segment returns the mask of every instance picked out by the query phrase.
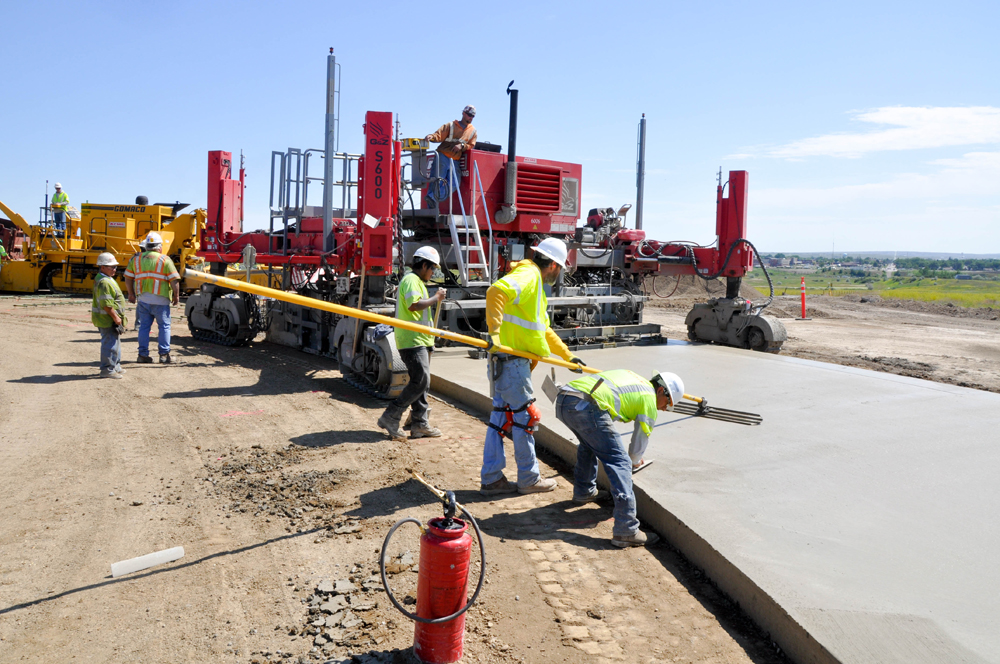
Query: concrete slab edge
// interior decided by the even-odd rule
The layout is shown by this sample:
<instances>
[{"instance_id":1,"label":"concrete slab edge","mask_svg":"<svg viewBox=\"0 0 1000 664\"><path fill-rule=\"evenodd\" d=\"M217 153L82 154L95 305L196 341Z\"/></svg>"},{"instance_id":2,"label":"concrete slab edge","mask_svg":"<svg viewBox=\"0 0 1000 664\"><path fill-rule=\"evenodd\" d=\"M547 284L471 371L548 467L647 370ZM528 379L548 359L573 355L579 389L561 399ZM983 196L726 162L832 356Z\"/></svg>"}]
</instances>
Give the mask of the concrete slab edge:
<instances>
[{"instance_id":1,"label":"concrete slab edge","mask_svg":"<svg viewBox=\"0 0 1000 664\"><path fill-rule=\"evenodd\" d=\"M662 536L690 562L704 572L718 588L733 600L775 641L788 657L798 664L842 664L779 604L736 566L665 507L656 503L645 491L636 485L635 490L638 517ZM431 390L461 403L487 417L492 409L492 400L487 396L436 374L432 371ZM571 466L575 465L577 444L541 424L535 438L537 443ZM606 487L606 480L602 471L600 480Z\"/></svg>"}]
</instances>

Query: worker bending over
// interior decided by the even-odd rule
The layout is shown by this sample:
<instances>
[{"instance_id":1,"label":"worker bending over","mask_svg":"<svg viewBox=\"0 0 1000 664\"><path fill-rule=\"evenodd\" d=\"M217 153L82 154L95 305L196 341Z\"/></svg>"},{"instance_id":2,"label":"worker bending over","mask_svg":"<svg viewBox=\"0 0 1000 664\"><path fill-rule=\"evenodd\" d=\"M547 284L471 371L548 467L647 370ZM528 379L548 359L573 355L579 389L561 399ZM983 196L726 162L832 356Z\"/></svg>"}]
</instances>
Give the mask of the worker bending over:
<instances>
[{"instance_id":1,"label":"worker bending over","mask_svg":"<svg viewBox=\"0 0 1000 664\"><path fill-rule=\"evenodd\" d=\"M171 329L170 304L179 305L180 276L171 259L160 253L163 241L158 233L151 231L140 245L142 251L131 258L124 274L130 303L137 303L136 314L139 327L138 340L138 363L153 363L149 353L150 329L155 318L158 325L159 363L166 364L172 362L170 354Z\"/></svg>"},{"instance_id":2,"label":"worker bending over","mask_svg":"<svg viewBox=\"0 0 1000 664\"><path fill-rule=\"evenodd\" d=\"M120 366L121 350L120 337L125 331L126 320L124 310L125 299L115 278L118 262L112 253L104 252L99 255L96 262L99 271L96 277L93 290L92 313L92 322L99 329L101 336L101 369L100 376L104 378L121 379L126 371Z\"/></svg>"},{"instance_id":3,"label":"worker bending over","mask_svg":"<svg viewBox=\"0 0 1000 664\"><path fill-rule=\"evenodd\" d=\"M579 443L575 469L573 503L580 504L596 501L600 496L596 484L599 460L603 465L612 490L614 522L612 544L621 548L644 545L656 541L656 534L648 536L640 531L632 482L633 467L641 461L659 411L671 410L684 394L684 387L680 378L673 373L655 372L650 381L629 370L610 370L571 381L559 391L556 401L556 416L577 436ZM627 454L620 436L614 426L614 421L635 422L631 443Z\"/></svg>"},{"instance_id":4,"label":"worker bending over","mask_svg":"<svg viewBox=\"0 0 1000 664\"><path fill-rule=\"evenodd\" d=\"M428 189L426 208L432 208L448 198L453 186L457 186L461 176L457 166L463 152L474 148L477 140L477 133L472 121L476 114L475 106L467 105L463 110L461 119L443 125L435 132L426 136L425 140L441 143L437 149L437 174L441 179L433 182Z\"/></svg>"},{"instance_id":5,"label":"worker bending over","mask_svg":"<svg viewBox=\"0 0 1000 664\"><path fill-rule=\"evenodd\" d=\"M572 355L567 347L549 326L544 284L554 284L566 263L567 247L560 239L548 238L535 247L533 258L517 262L506 276L494 283L487 291L488 350L490 354L488 365L493 409L485 440L480 491L484 496L518 492L523 494L555 490L555 479L541 479L535 452L533 428L540 418L534 402L531 378L532 360L496 351L502 345L543 357L553 353L568 361L583 365L583 361ZM512 485L503 474L506 463L503 444L503 434L512 438L518 474L517 485Z\"/></svg>"},{"instance_id":6,"label":"worker bending over","mask_svg":"<svg viewBox=\"0 0 1000 664\"><path fill-rule=\"evenodd\" d=\"M406 435L400 428L400 421L404 411L411 406L411 438L440 437L442 431L430 425L428 418L429 410L427 396L431 382L429 363L434 344L434 335L416 332L396 327L394 332L397 348L409 374L409 381L395 401L389 405L378 421L378 426L385 429L391 436L405 439ZM400 282L397 296L396 319L432 327L431 307L445 299L447 292L444 288L439 288L433 297L429 296L426 284L440 264L440 258L436 249L424 246L415 252L411 269Z\"/></svg>"}]
</instances>

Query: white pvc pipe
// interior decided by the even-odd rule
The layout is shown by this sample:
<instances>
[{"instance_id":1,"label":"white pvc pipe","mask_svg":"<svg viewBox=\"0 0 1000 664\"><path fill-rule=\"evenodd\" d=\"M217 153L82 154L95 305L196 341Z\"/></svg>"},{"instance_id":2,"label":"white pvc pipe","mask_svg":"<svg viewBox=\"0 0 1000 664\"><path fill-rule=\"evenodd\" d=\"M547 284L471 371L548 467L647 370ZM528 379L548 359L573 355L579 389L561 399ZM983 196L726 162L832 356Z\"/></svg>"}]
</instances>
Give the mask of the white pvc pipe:
<instances>
[{"instance_id":1,"label":"white pvc pipe","mask_svg":"<svg viewBox=\"0 0 1000 664\"><path fill-rule=\"evenodd\" d=\"M131 559L114 563L111 566L112 577L117 577L134 572L143 570L158 565L174 561L179 559L184 556L184 551L183 547L174 547L174 548L163 550Z\"/></svg>"}]
</instances>

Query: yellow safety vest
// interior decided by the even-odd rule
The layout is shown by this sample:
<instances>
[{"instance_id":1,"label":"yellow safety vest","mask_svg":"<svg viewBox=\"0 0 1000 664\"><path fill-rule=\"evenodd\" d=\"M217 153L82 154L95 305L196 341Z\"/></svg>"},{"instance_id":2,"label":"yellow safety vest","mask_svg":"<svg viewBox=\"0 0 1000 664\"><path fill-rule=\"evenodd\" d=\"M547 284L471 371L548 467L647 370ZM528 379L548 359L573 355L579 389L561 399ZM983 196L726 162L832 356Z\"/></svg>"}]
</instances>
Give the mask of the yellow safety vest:
<instances>
[{"instance_id":1,"label":"yellow safety vest","mask_svg":"<svg viewBox=\"0 0 1000 664\"><path fill-rule=\"evenodd\" d=\"M655 389L649 380L629 370L610 370L594 375L588 375L571 381L566 387L591 397L600 409L610 414L613 419L624 422L637 421L647 436L651 435L652 429L657 417L656 398ZM600 380L600 384L595 390L594 387Z\"/></svg>"},{"instance_id":2,"label":"yellow safety vest","mask_svg":"<svg viewBox=\"0 0 1000 664\"><path fill-rule=\"evenodd\" d=\"M125 325L124 306L125 302L124 297L115 279L98 272L93 290L92 309L92 322L96 327L105 328L114 326L114 322L111 316L104 311L104 307L112 308L117 312Z\"/></svg>"},{"instance_id":3,"label":"yellow safety vest","mask_svg":"<svg viewBox=\"0 0 1000 664\"><path fill-rule=\"evenodd\" d=\"M133 256L130 260L124 275L135 280L134 289L136 294L151 293L168 299L172 297L171 278L178 279L179 275L171 259L167 256L154 251L150 251Z\"/></svg>"},{"instance_id":4,"label":"yellow safety vest","mask_svg":"<svg viewBox=\"0 0 1000 664\"><path fill-rule=\"evenodd\" d=\"M500 344L545 357L550 356L550 349L546 340L546 331L549 326L547 311L547 298L544 291L543 281L539 268L531 260L524 260L515 264L511 272L490 286L501 290L507 298L500 330Z\"/></svg>"},{"instance_id":5,"label":"yellow safety vest","mask_svg":"<svg viewBox=\"0 0 1000 664\"><path fill-rule=\"evenodd\" d=\"M52 205L56 205L58 210L63 212L67 211L67 207L69 202L69 197L64 191L60 191L53 194L51 201Z\"/></svg>"},{"instance_id":6,"label":"yellow safety vest","mask_svg":"<svg viewBox=\"0 0 1000 664\"><path fill-rule=\"evenodd\" d=\"M398 288L396 316L399 320L413 322L430 327L432 324L430 318L431 306L415 313L408 308L419 300L427 299L429 295L425 284L416 273L409 272L402 279ZM435 341L433 335L415 332L396 327L394 332L397 348L401 350L422 346L433 346Z\"/></svg>"}]
</instances>

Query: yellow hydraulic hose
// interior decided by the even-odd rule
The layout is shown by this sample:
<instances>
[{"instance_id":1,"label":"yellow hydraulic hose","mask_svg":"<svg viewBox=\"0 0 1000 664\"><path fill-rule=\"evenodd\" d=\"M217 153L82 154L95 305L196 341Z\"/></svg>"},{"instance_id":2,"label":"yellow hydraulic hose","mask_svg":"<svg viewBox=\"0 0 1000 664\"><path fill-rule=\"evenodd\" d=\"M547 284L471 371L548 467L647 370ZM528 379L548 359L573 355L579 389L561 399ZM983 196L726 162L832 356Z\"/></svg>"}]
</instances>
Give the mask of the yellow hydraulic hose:
<instances>
[{"instance_id":1,"label":"yellow hydraulic hose","mask_svg":"<svg viewBox=\"0 0 1000 664\"><path fill-rule=\"evenodd\" d=\"M356 309L270 288L189 269L184 274L185 280L200 281L215 284L225 288L241 291L302 306L330 312L375 323L381 323L415 332L429 334L456 342L484 349L488 349L488 343L481 339L374 313L361 309ZM553 356L543 357L501 345L497 351L576 371L580 370L592 374L600 373L600 369L574 364ZM699 403L703 401L701 397L684 394L683 398Z\"/></svg>"}]
</instances>

